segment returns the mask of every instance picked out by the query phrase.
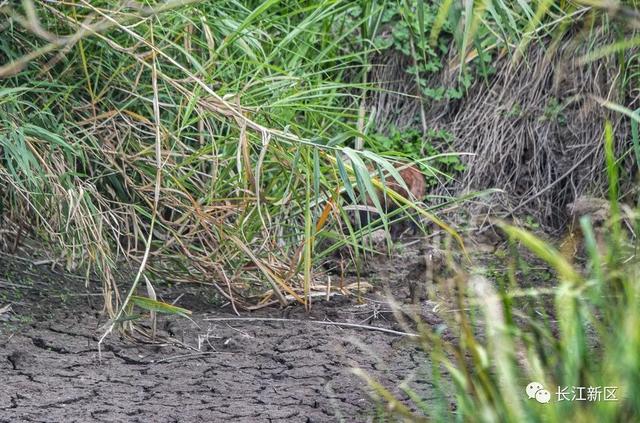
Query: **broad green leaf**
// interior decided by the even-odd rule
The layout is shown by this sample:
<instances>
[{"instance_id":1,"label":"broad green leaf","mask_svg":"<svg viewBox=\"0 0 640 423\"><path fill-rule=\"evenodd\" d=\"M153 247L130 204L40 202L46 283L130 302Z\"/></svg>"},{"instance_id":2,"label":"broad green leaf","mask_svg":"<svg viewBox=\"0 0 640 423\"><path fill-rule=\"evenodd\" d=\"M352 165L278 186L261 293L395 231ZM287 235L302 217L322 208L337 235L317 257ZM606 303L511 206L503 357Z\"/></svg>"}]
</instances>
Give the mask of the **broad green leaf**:
<instances>
[{"instance_id":1,"label":"broad green leaf","mask_svg":"<svg viewBox=\"0 0 640 423\"><path fill-rule=\"evenodd\" d=\"M144 309L149 311L153 311L166 314L185 315L190 315L193 313L191 311L184 308L179 307L175 306L162 302L150 299L150 298L132 295L130 301L134 304Z\"/></svg>"}]
</instances>

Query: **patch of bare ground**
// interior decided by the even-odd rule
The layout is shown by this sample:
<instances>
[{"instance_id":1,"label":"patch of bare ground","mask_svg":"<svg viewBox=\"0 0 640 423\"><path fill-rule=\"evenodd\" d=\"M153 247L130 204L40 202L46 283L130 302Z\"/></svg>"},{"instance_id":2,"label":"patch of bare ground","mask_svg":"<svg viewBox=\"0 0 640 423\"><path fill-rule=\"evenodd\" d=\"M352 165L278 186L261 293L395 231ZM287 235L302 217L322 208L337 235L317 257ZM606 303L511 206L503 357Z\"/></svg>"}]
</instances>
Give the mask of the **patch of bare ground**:
<instances>
[{"instance_id":1,"label":"patch of bare ground","mask_svg":"<svg viewBox=\"0 0 640 423\"><path fill-rule=\"evenodd\" d=\"M428 402L436 394L429 380L431 372L427 358L408 337L357 326L361 325L401 331L383 297L368 293L359 302L355 298L335 297L329 302L317 301L309 314L297 305L283 310L273 308L243 315L247 320L233 320L238 316L211 303L203 289L191 287L177 287L160 291L161 299L194 310L193 322L176 317L161 318L159 341L154 343L131 342L116 335L107 338L99 361L97 341L105 321L100 316L101 301L98 292L87 291L82 280L53 272L28 260L0 256L0 307L12 304L0 317L0 422L150 422L197 422L202 421L277 422L371 421L375 415L375 403L363 381L350 372L358 366L399 396L406 399L400 385L406 385ZM405 265L394 277L384 271L379 276L397 284L411 268ZM440 320L427 310L424 317L436 324ZM317 322L343 322L354 326L325 325ZM400 297L406 297L405 287L395 285ZM284 318L290 321L275 321L262 318ZM173 345L168 339L174 339L184 346Z\"/></svg>"}]
</instances>

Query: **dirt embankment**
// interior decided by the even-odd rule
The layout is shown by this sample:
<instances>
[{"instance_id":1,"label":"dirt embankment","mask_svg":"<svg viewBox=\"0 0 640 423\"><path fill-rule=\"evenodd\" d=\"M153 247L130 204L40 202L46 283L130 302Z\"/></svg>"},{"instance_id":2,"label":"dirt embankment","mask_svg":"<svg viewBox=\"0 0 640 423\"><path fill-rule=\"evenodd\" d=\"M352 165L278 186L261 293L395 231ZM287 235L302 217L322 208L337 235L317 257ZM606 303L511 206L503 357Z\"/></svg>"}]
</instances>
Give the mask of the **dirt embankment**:
<instances>
[{"instance_id":1,"label":"dirt embankment","mask_svg":"<svg viewBox=\"0 0 640 423\"><path fill-rule=\"evenodd\" d=\"M358 366L402 397L401 384L405 384L427 400L435 395L429 380L430 370L425 356L407 337L361 328L321 325L313 321L347 322L397 330L387 303L373 296L360 305L353 299L335 300L329 303L318 302L308 315L299 306L283 310L273 309L242 317L283 317L296 320L287 322L255 320L206 320L212 318L232 318L237 316L213 307L206 301L207 295L195 289L165 291L161 297L170 302L181 296L177 303L194 311L193 322L181 318L161 319L160 334L183 342L187 348L165 343L131 343L112 334L103 345L100 363L97 342L103 320L99 318L100 297L94 292L87 292L81 281L58 275L27 261L0 256L0 307L11 303L11 308L0 315L0 422L76 422L99 421L111 422L286 421L294 422L369 421L376 415L376 405L363 381L350 372Z\"/></svg>"}]
</instances>

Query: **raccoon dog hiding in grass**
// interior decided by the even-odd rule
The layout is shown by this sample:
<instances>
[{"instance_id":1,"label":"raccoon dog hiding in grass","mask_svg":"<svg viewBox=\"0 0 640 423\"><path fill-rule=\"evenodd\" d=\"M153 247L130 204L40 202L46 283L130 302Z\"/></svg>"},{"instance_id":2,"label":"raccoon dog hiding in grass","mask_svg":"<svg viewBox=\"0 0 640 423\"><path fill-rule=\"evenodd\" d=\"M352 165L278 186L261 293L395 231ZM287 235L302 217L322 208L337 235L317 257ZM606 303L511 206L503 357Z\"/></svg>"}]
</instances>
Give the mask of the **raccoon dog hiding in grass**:
<instances>
[{"instance_id":1,"label":"raccoon dog hiding in grass","mask_svg":"<svg viewBox=\"0 0 640 423\"><path fill-rule=\"evenodd\" d=\"M403 163L394 163L393 166L398 172L404 183L404 186L391 175L386 174L383 182L386 187L394 191L401 196L412 201L421 201L426 196L426 182L424 176L415 165ZM374 201L368 194L362 201L362 196L358 195L358 202L364 202L364 205L349 206L348 210L357 210L360 222L360 226L364 226L376 220L380 217ZM399 238L404 232L408 230L414 234L417 230L417 226L411 217L405 216L400 222L396 222L390 225L390 235L394 240ZM396 210L400 207L384 190L376 189L377 199L384 212L388 214ZM352 215L352 223L357 226L358 222L356 216ZM373 171L373 166L368 166L369 171ZM394 216L391 220L395 220L399 216ZM373 177L377 177L374 172Z\"/></svg>"}]
</instances>

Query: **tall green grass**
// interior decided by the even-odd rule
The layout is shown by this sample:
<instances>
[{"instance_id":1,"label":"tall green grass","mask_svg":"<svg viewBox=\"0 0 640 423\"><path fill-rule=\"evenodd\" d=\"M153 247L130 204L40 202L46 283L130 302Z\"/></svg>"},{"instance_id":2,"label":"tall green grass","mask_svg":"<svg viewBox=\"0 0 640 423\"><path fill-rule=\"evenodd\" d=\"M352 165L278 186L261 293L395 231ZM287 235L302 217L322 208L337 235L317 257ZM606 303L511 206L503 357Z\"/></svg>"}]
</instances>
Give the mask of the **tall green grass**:
<instances>
[{"instance_id":1,"label":"tall green grass","mask_svg":"<svg viewBox=\"0 0 640 423\"><path fill-rule=\"evenodd\" d=\"M607 121L604 138L610 181L610 217L604 225L594 228L588 215L580 219L581 245L587 260L574 262L573 257L565 257L550 243L521 228L505 224L500 227L511 241L510 254L497 265L508 269L503 273L487 272L486 267L479 267L469 273L458 269L450 290L440 293L453 299L450 313L444 313L450 340L442 340L442 334L416 320L420 331L420 343L433 370L433 381L440 398L423 407L423 402L413 402L414 412L378 384L360 373L396 417L408 420L495 422L567 422L609 422L636 421L640 415L640 264L637 257L637 240L622 223L638 230L637 212L620 212L617 194L619 169L613 153L614 133ZM544 404L526 394L526 386L535 381L550 393L550 401ZM535 259L545 264L556 275L550 282L539 272L532 272L530 263ZM407 394L410 399L417 398L409 389Z\"/></svg>"},{"instance_id":2,"label":"tall green grass","mask_svg":"<svg viewBox=\"0 0 640 423\"><path fill-rule=\"evenodd\" d=\"M309 292L319 260L327 254L317 248L326 238L357 246L363 231L343 229L350 224L341 204L344 192L370 195L385 184L367 171L367 163L398 178L390 162L370 152L352 153L345 163L340 152L369 136L361 123L363 100L367 89L368 55L375 49L371 41L378 30L378 16L388 3L365 1L358 4L342 1L303 2L171 1L161 3L119 5L101 0L64 3L27 1L1 5L0 70L0 183L6 219L17 226L34 226L34 234L48 242L67 267L92 270L104 276L106 308L113 315L135 295L143 275L174 281L198 281L213 284L222 298L238 309L297 301L309 306ZM123 288L116 285L115 269L134 265L140 270ZM433 219L433 215L420 206L420 214ZM419 207L413 202L404 202L404 207Z\"/></svg>"}]
</instances>

